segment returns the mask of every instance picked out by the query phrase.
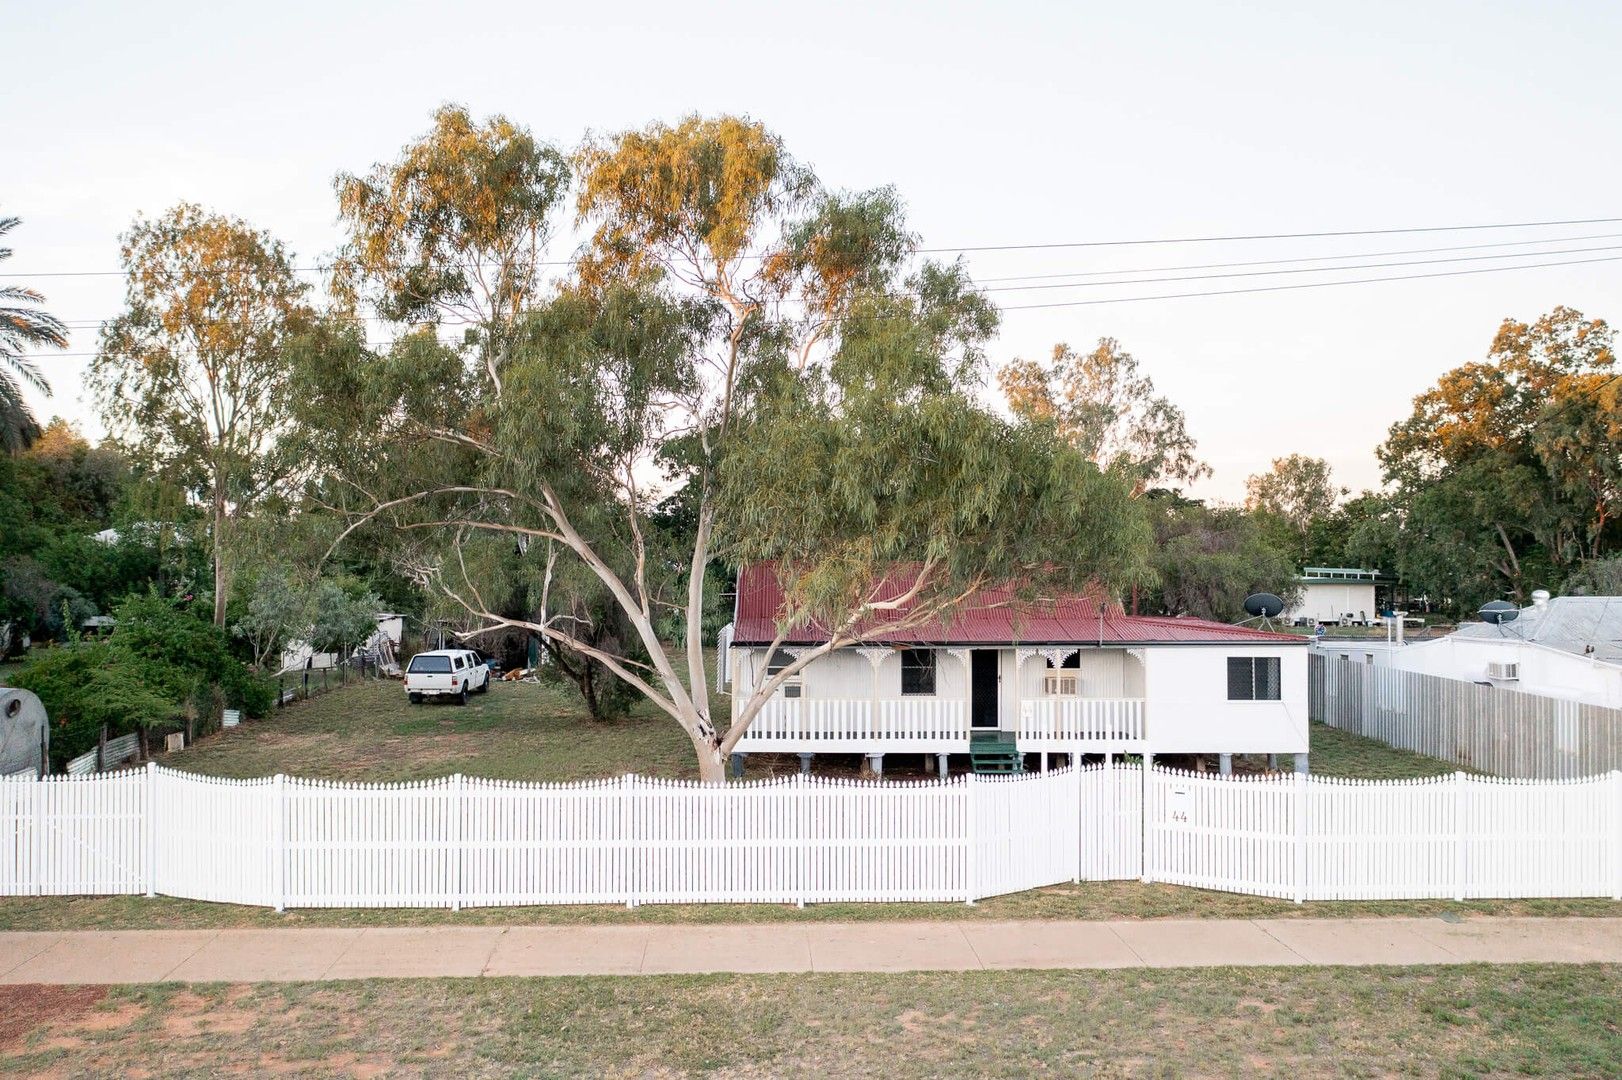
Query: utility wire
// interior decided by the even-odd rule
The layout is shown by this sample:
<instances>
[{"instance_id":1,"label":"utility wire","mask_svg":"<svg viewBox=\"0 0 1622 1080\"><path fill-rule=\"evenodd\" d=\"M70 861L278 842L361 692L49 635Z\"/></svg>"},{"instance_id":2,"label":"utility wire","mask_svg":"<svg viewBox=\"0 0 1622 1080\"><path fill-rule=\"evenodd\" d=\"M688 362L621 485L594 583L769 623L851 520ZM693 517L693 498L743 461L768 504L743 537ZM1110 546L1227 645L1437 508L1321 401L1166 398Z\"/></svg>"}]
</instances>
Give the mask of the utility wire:
<instances>
[{"instance_id":1,"label":"utility wire","mask_svg":"<svg viewBox=\"0 0 1622 1080\"><path fill-rule=\"evenodd\" d=\"M1207 297L1296 290L1337 286L1463 276L1537 268L1605 263L1622 260L1622 256L1608 256L1599 258L1437 272L1282 285L1264 286L1236 289L1105 298L1087 300L1018 305L1002 305L1002 311L1061 308L1172 299Z\"/></svg>"},{"instance_id":2,"label":"utility wire","mask_svg":"<svg viewBox=\"0 0 1622 1080\"><path fill-rule=\"evenodd\" d=\"M1492 230L1619 223L1622 217L1461 225L1342 230L1288 233L1216 235L1187 237L1065 242L1050 242L917 248L915 254L935 254L1141 246L1298 239ZM95 271L51 271L0 274L0 279L80 277L124 277L129 272L121 270ZM291 268L294 273L313 273L331 271L333 263ZM536 266L571 266L575 260L543 260L532 264ZM745 258L766 258L768 253L752 253ZM231 269L221 268L218 272L227 273Z\"/></svg>"},{"instance_id":3,"label":"utility wire","mask_svg":"<svg viewBox=\"0 0 1622 1080\"><path fill-rule=\"evenodd\" d=\"M1622 254L1593 258L1422 273L1230 289L1175 293L1166 293L1032 304L1000 305L1001 311L1037 310L1138 302L1237 295L1341 286L1467 276L1518 270L1606 263L1622 261ZM26 359L45 359L96 356L96 351L86 352L33 353ZM467 320L444 320L434 326L467 325ZM367 342L368 347L388 346L394 342ZM855 316L859 319L893 318L894 316Z\"/></svg>"},{"instance_id":4,"label":"utility wire","mask_svg":"<svg viewBox=\"0 0 1622 1080\"><path fill-rule=\"evenodd\" d=\"M1518 252L1317 267L1297 267L1212 274L1199 274L1153 278L1139 278L1032 285L976 287L980 293L1109 287L1155 283L1214 280L1283 275L1344 272L1423 265L1438 265L1490 260L1535 258L1548 256L1622 250L1622 245L1601 246L1527 252ZM345 321L391 323L395 321L381 315L335 316ZM63 324L70 329L94 329L111 321L111 319L74 321ZM1314 261L1318 260L1263 260L1251 263L1211 264L1215 266L1272 266L1275 262ZM439 320L438 325L469 325L473 320ZM777 303L805 302L800 298L780 298ZM1150 270L1134 271L1127 270L1112 273L1148 273ZM913 292L895 295L916 296Z\"/></svg>"},{"instance_id":5,"label":"utility wire","mask_svg":"<svg viewBox=\"0 0 1622 1080\"><path fill-rule=\"evenodd\" d=\"M1164 272L1294 264L1308 262L1322 262L1419 254L1441 253L1618 238L1622 233L1601 233L1471 245L1464 245L1342 254L1242 261L1085 271L1071 271L1040 274L977 277L976 282L989 283L1081 277L1094 277L1120 274ZM1544 252L1525 252L1530 257Z\"/></svg>"},{"instance_id":6,"label":"utility wire","mask_svg":"<svg viewBox=\"0 0 1622 1080\"><path fill-rule=\"evenodd\" d=\"M1157 239L1038 243L931 248L919 248L917 252L927 254L1104 247L1113 247L1274 240L1465 231L1617 223L1621 218L1605 218L1470 225L1417 227L1288 233L1209 236Z\"/></svg>"}]
</instances>

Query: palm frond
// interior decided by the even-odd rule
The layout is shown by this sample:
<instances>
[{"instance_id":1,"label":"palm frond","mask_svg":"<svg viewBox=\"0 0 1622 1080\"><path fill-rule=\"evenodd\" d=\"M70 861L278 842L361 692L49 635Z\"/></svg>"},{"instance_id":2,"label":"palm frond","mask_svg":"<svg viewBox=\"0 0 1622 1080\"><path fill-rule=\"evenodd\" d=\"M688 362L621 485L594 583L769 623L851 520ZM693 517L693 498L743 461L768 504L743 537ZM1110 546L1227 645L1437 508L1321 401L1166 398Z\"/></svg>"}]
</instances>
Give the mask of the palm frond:
<instances>
[{"instance_id":1,"label":"palm frond","mask_svg":"<svg viewBox=\"0 0 1622 1080\"><path fill-rule=\"evenodd\" d=\"M0 368L0 449L7 453L17 453L28 448L43 433L36 418L22 398L19 386L9 373Z\"/></svg>"}]
</instances>

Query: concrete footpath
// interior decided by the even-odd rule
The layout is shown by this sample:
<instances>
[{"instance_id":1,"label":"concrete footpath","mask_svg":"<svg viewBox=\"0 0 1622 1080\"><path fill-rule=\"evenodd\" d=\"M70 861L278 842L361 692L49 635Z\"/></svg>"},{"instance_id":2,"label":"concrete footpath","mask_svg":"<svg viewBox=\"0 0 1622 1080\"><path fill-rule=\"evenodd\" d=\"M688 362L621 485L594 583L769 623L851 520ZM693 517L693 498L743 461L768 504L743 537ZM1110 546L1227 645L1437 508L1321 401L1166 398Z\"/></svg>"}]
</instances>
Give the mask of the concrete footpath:
<instances>
[{"instance_id":1,"label":"concrete footpath","mask_svg":"<svg viewBox=\"0 0 1622 1080\"><path fill-rule=\"evenodd\" d=\"M171 981L289 981L408 977L619 975L727 972L875 972L1162 967L1497 963L1527 962L1622 962L1622 918L1484 918L1451 921L1435 918L997 922L963 921L722 925L556 926L164 931L0 932L0 983L108 984Z\"/></svg>"}]
</instances>

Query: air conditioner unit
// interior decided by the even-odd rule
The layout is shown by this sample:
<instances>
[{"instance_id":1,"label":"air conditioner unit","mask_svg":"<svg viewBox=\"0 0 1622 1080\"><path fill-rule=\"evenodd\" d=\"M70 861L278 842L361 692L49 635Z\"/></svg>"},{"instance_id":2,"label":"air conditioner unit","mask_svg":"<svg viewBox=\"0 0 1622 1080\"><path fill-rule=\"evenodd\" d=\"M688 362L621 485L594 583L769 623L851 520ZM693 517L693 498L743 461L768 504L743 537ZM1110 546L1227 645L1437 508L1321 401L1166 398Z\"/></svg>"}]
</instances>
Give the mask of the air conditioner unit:
<instances>
[{"instance_id":1,"label":"air conditioner unit","mask_svg":"<svg viewBox=\"0 0 1622 1080\"><path fill-rule=\"evenodd\" d=\"M1074 696L1078 689L1078 676L1073 673L1050 673L1045 676L1044 683L1044 690L1047 695L1067 695Z\"/></svg>"},{"instance_id":2,"label":"air conditioner unit","mask_svg":"<svg viewBox=\"0 0 1622 1080\"><path fill-rule=\"evenodd\" d=\"M1501 680L1518 680L1518 662L1490 661L1487 665L1487 674L1490 679Z\"/></svg>"}]
</instances>

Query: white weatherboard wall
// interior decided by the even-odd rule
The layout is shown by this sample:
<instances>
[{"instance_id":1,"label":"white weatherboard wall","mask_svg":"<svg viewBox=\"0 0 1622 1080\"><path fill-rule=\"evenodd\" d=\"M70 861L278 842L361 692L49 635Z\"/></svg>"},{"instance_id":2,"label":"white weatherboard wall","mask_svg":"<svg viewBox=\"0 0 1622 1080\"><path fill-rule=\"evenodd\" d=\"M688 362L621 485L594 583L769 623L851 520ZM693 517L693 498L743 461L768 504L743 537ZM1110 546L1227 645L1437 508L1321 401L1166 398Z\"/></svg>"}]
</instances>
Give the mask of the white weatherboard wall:
<instances>
[{"instance_id":1,"label":"white weatherboard wall","mask_svg":"<svg viewBox=\"0 0 1622 1080\"><path fill-rule=\"evenodd\" d=\"M1375 585L1371 582L1323 582L1302 584L1302 601L1285 613L1285 618L1292 620L1301 618L1328 623L1338 622L1343 615L1358 620L1378 618L1375 597Z\"/></svg>"},{"instance_id":2,"label":"white weatherboard wall","mask_svg":"<svg viewBox=\"0 0 1622 1080\"><path fill-rule=\"evenodd\" d=\"M221 780L156 768L84 777L0 781L0 895L153 894L278 907L413 906L695 902L963 901L1070 881L1138 878L1301 900L1436 897L1622 896L1622 771L1582 780L1534 783L1452 776L1419 781L1361 782L1279 775L1250 779L1169 772L1118 763L1016 777L895 784L793 779L715 786L631 777L566 785L517 784L452 777L418 784L370 785L288 780Z\"/></svg>"},{"instance_id":3,"label":"white weatherboard wall","mask_svg":"<svg viewBox=\"0 0 1622 1080\"><path fill-rule=\"evenodd\" d=\"M1308 648L1304 646L1276 646L1237 643L1227 646L1162 646L1145 648L1148 742L1153 753L1305 753L1308 749ZM1227 658L1240 657L1276 657L1280 659L1281 699L1276 701L1230 701L1227 697Z\"/></svg>"}]
</instances>

